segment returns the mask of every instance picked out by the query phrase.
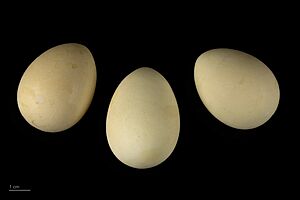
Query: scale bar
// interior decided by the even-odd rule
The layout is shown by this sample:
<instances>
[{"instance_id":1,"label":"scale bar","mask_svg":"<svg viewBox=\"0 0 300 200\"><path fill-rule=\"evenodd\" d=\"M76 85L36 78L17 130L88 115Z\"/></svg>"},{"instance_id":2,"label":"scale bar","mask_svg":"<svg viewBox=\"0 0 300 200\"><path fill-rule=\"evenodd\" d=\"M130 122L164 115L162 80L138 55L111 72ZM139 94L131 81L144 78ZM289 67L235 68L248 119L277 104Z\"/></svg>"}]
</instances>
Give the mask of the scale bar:
<instances>
[{"instance_id":1,"label":"scale bar","mask_svg":"<svg viewBox=\"0 0 300 200\"><path fill-rule=\"evenodd\" d=\"M11 191L32 191L29 189L10 189L12 190L8 190Z\"/></svg>"}]
</instances>

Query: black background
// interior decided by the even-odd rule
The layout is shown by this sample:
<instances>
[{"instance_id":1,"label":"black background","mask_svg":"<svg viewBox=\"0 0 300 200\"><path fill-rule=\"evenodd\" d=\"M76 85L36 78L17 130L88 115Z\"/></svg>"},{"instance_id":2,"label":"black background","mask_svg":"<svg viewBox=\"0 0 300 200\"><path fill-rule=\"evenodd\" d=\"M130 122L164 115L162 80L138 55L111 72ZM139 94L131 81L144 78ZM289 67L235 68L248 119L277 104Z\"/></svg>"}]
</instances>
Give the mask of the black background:
<instances>
[{"instance_id":1,"label":"black background","mask_svg":"<svg viewBox=\"0 0 300 200\"><path fill-rule=\"evenodd\" d=\"M34 191L105 191L113 188L117 190L129 186L133 192L137 186L155 193L157 189L170 192L177 188L181 191L185 187L190 192L201 195L210 191L214 194L224 190L233 191L247 189L249 193L256 190L279 191L291 183L295 175L296 143L294 137L292 106L291 102L293 89L292 76L295 72L296 63L293 51L296 45L295 34L293 22L279 16L268 13L257 15L257 10L234 12L224 9L221 13L212 7L189 10L168 8L160 9L156 7L152 9L139 5L140 9L122 9L118 10L101 8L97 11L86 12L86 6L82 8L85 12L71 11L64 14L64 10L52 10L61 14L55 18L49 17L49 13L34 13L32 18L23 18L26 13L15 20L7 21L3 39L3 65L5 84L5 117L3 134L8 137L4 141L6 165L7 185L19 185L23 188L30 188ZM105 126L107 110L112 96L119 83L130 73L140 67L151 67L159 72L167 79L173 90L178 102L180 113L180 136L175 150L167 160L157 167L141 170L131 168L118 161L109 148L106 138ZM18 84L24 71L37 56L52 47L69 42L84 44L93 54L97 69L97 80L96 91L90 107L79 123L67 130L59 133L45 133L30 126L22 117L18 109L16 97ZM243 51L257 57L269 67L277 78L280 88L280 102L277 111L269 121L260 127L249 130L240 130L228 127L217 120L206 110L199 97L194 82L194 64L199 54L214 48L231 48Z\"/></svg>"}]
</instances>

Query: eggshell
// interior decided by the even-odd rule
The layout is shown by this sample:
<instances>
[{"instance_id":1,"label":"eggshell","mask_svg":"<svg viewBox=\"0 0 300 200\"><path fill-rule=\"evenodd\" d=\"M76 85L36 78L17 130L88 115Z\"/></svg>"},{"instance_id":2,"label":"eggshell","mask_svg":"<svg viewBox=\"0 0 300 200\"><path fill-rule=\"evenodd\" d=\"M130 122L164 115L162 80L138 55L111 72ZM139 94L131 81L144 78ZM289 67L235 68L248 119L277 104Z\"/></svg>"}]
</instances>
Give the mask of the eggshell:
<instances>
[{"instance_id":1,"label":"eggshell","mask_svg":"<svg viewBox=\"0 0 300 200\"><path fill-rule=\"evenodd\" d=\"M70 43L54 47L48 50L35 59L29 66L24 73L20 81L17 93L17 101L20 112L27 122L37 129L47 132L57 132L65 130L71 127L81 119L87 110L92 100L94 94L96 83L96 66L92 54L85 46L74 43Z\"/></svg>"},{"instance_id":2,"label":"eggshell","mask_svg":"<svg viewBox=\"0 0 300 200\"><path fill-rule=\"evenodd\" d=\"M270 69L266 65L256 58L246 53L240 51L229 49L215 49L208 51L199 56L195 64L194 75L197 90L203 103L212 115L225 124L231 127L239 129L249 129L258 127L268 121L275 112L279 103L280 92L279 91L279 86L275 77Z\"/></svg>"},{"instance_id":3,"label":"eggshell","mask_svg":"<svg viewBox=\"0 0 300 200\"><path fill-rule=\"evenodd\" d=\"M106 124L107 137L109 145L113 153L120 161L129 166L140 169L153 167L160 164L170 156L176 145L179 135L180 122L179 111L175 96L170 86L165 78L156 71L150 68L144 67L134 71L125 78L120 84L116 90L109 105Z\"/></svg>"}]
</instances>

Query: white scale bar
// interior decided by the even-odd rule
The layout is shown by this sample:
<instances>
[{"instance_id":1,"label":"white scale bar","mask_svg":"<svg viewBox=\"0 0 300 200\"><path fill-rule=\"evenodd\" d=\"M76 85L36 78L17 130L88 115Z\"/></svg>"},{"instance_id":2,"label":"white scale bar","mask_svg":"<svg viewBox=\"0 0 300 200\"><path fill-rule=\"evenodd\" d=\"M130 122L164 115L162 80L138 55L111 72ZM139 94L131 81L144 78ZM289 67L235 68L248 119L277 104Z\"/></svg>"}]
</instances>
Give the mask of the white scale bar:
<instances>
[{"instance_id":1,"label":"white scale bar","mask_svg":"<svg viewBox=\"0 0 300 200\"><path fill-rule=\"evenodd\" d=\"M11 189L13 190L8 190L11 191L32 191L29 189Z\"/></svg>"}]
</instances>

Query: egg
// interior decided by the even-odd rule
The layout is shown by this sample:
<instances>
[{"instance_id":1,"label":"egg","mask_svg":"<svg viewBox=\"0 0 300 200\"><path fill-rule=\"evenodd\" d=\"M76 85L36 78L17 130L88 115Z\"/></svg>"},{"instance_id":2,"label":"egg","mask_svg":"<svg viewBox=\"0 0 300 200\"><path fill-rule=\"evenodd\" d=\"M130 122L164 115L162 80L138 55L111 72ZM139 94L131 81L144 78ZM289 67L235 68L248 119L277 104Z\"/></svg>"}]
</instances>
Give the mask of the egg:
<instances>
[{"instance_id":1,"label":"egg","mask_svg":"<svg viewBox=\"0 0 300 200\"><path fill-rule=\"evenodd\" d=\"M231 127L239 129L251 129L260 126L269 120L278 107L280 94L278 82L270 69L262 62L253 56L237 50L221 48L210 50L200 55L195 63L194 76L196 87L199 95L203 103L212 115L225 124Z\"/></svg>"},{"instance_id":2,"label":"egg","mask_svg":"<svg viewBox=\"0 0 300 200\"><path fill-rule=\"evenodd\" d=\"M57 46L50 49L38 56L29 66L24 73L20 81L17 92L17 101L20 112L27 122L34 127L42 131L49 132L57 132L65 130L71 127L81 119L87 110L92 100L96 85L96 66L92 55L88 48L80 44L72 43L68 43Z\"/></svg>"},{"instance_id":3,"label":"egg","mask_svg":"<svg viewBox=\"0 0 300 200\"><path fill-rule=\"evenodd\" d=\"M131 167L141 169L153 167L158 165L167 159L173 151L176 145L179 135L180 122L179 111L176 99L171 87L163 76L152 68L143 67L134 71L126 77L118 86L111 100L107 115L106 125L107 139L110 147L114 155L123 163Z\"/></svg>"}]
</instances>

